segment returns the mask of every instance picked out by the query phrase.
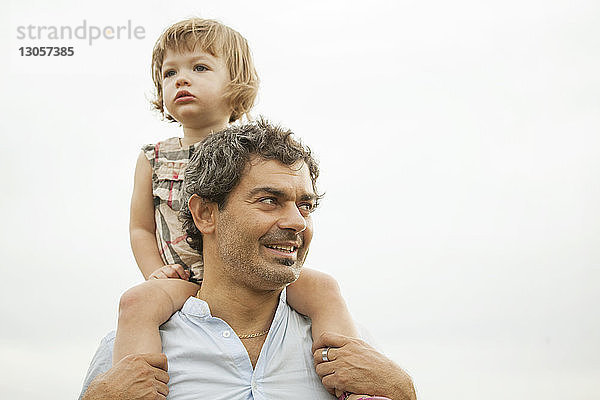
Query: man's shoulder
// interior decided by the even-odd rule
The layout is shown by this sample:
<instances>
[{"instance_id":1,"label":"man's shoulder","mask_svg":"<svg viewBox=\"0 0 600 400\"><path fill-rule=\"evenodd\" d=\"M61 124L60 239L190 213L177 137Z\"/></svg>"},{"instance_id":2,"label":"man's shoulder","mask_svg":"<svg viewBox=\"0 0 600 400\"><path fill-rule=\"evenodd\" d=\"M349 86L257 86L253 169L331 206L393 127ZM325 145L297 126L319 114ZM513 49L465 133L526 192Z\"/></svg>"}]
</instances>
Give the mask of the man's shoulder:
<instances>
[{"instance_id":1,"label":"man's shoulder","mask_svg":"<svg viewBox=\"0 0 600 400\"><path fill-rule=\"evenodd\" d=\"M111 354L112 356L112 348L113 348L116 335L116 330L111 330L111 331L107 333L104 337L101 338L100 343L98 349L96 353L100 353L100 350L107 348L110 348ZM112 359L111 362L112 364Z\"/></svg>"},{"instance_id":2,"label":"man's shoulder","mask_svg":"<svg viewBox=\"0 0 600 400\"><path fill-rule=\"evenodd\" d=\"M114 344L117 331L113 330L109 332L101 339L100 344L94 358L99 364L106 364L110 367L112 364L112 357Z\"/></svg>"},{"instance_id":3,"label":"man's shoulder","mask_svg":"<svg viewBox=\"0 0 600 400\"><path fill-rule=\"evenodd\" d=\"M83 387L79 398L81 398L94 378L110 369L112 365L112 360L114 343L116 334L116 331L113 330L101 339L100 344L91 362L85 378Z\"/></svg>"},{"instance_id":4,"label":"man's shoulder","mask_svg":"<svg viewBox=\"0 0 600 400\"><path fill-rule=\"evenodd\" d=\"M115 339L116 335L116 330L112 330L106 334L101 340L101 344L110 344L110 345L114 344Z\"/></svg>"}]
</instances>

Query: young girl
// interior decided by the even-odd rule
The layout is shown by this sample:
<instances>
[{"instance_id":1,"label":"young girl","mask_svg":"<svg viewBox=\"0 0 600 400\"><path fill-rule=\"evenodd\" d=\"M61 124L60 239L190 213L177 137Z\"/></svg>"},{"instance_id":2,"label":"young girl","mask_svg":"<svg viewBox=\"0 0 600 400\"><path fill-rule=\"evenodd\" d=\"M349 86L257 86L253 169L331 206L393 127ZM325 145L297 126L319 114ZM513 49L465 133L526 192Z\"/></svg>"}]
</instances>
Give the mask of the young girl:
<instances>
[{"instance_id":1,"label":"young girl","mask_svg":"<svg viewBox=\"0 0 600 400\"><path fill-rule=\"evenodd\" d=\"M139 353L162 352L158 327L183 306L188 297L195 295L202 281L203 265L201 256L188 245L177 215L181 205L181 191L185 168L197 144L214 131L218 131L247 114L253 105L258 87L258 79L246 40L237 32L215 21L200 19L188 19L172 25L159 38L154 48L152 60L152 72L157 95L154 105L168 120L180 123L183 128L183 138L171 138L153 145L144 146L137 161L131 207L130 232L132 249L137 263L145 279L157 281L130 289L121 298L117 333L114 347L113 364L129 354ZM287 299L291 307L312 319L312 335L315 340L326 330L354 337L357 333L335 280L327 275L305 268L299 279L287 288ZM178 278L166 280L160 278Z\"/></svg>"}]
</instances>

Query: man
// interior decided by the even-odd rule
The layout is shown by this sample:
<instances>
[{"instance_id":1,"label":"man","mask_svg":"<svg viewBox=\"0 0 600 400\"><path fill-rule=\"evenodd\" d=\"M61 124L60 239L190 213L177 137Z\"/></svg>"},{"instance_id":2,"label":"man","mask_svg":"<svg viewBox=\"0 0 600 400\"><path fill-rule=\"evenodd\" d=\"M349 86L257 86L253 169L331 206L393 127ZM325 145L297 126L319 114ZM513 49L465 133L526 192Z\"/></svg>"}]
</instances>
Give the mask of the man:
<instances>
[{"instance_id":1,"label":"man","mask_svg":"<svg viewBox=\"0 0 600 400\"><path fill-rule=\"evenodd\" d=\"M195 248L202 247L205 268L204 280L196 298L191 298L161 329L163 350L169 357L168 377L165 356L149 354L126 357L109 370L112 340L110 336L101 344L86 378L83 400L134 398L163 399L167 393L174 399L332 399L320 380L332 382L326 388L361 391L362 386L381 380L382 394L394 399L411 398L398 391L415 394L409 377L392 363L383 363L381 357L370 347L360 348L362 342L340 337L323 337L322 344L336 348L311 351L310 321L290 308L285 301L285 286L297 279L312 238L311 213L317 205L319 197L316 187L318 167L309 150L292 138L291 133L261 121L255 124L233 127L207 138L198 150L186 173L186 188L189 198L189 207L183 213L184 226ZM356 370L348 368L347 360L360 355L366 374L352 377ZM243 341L237 339L236 333L243 333ZM312 362L320 363L316 372ZM351 376L352 383L344 383Z\"/></svg>"}]
</instances>

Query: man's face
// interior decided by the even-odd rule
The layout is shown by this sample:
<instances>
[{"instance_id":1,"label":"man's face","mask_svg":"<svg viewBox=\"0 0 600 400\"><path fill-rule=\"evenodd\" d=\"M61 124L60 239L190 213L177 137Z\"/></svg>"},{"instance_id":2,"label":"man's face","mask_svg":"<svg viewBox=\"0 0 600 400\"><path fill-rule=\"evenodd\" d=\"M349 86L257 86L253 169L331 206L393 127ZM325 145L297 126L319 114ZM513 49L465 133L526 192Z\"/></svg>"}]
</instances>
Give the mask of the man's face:
<instances>
[{"instance_id":1,"label":"man's face","mask_svg":"<svg viewBox=\"0 0 600 400\"><path fill-rule=\"evenodd\" d=\"M277 161L255 158L249 164L239 183L229 195L224 209L217 213L216 236L218 256L223 261L224 269L231 273L236 282L242 282L249 287L261 290L273 290L280 289L298 278L304 259L312 238L312 224L311 213L316 206L316 199L307 165L302 161L290 166L285 165Z\"/></svg>"}]
</instances>

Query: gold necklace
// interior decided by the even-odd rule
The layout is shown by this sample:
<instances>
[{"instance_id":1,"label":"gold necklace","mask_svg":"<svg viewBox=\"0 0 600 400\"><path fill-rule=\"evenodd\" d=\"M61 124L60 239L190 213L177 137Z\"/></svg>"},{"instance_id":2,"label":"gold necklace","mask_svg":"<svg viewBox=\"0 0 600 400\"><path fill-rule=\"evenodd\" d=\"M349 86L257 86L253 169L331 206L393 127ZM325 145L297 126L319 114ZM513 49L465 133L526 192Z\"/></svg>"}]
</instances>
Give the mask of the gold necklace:
<instances>
[{"instance_id":1,"label":"gold necklace","mask_svg":"<svg viewBox=\"0 0 600 400\"><path fill-rule=\"evenodd\" d=\"M270 328L267 329L261 332L248 334L237 334L238 338L242 339L246 339L264 336L265 335L269 332ZM195 297L200 299L200 288L197 292Z\"/></svg>"},{"instance_id":2,"label":"gold necklace","mask_svg":"<svg viewBox=\"0 0 600 400\"><path fill-rule=\"evenodd\" d=\"M259 337L266 335L269 332L270 328L267 329L261 332L248 334L238 334L237 336L241 339L245 339Z\"/></svg>"}]
</instances>

